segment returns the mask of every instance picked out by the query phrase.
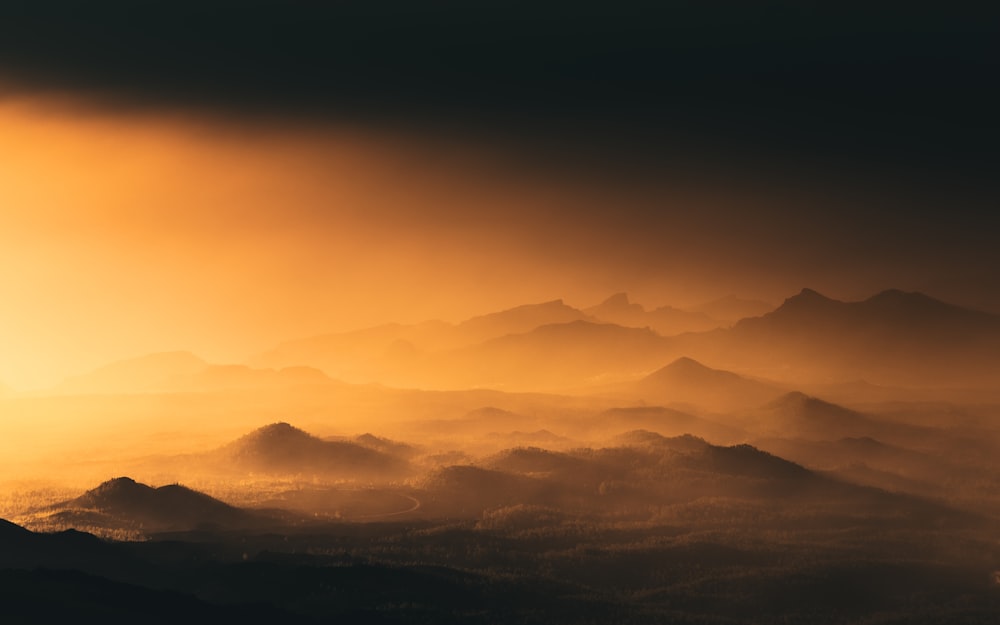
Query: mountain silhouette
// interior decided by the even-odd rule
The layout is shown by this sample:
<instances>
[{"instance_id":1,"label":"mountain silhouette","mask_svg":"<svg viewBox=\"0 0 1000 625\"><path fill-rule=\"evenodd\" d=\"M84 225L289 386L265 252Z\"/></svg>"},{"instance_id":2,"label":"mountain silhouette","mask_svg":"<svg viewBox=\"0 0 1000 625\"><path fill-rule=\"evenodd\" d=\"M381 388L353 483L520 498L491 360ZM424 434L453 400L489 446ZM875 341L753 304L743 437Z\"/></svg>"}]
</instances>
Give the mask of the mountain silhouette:
<instances>
[{"instance_id":1,"label":"mountain silhouette","mask_svg":"<svg viewBox=\"0 0 1000 625\"><path fill-rule=\"evenodd\" d=\"M774 399L782 393L778 388L740 376L734 373L710 368L691 358L682 357L631 385L630 390L648 401L667 403L687 403L718 411L725 411L763 404Z\"/></svg>"},{"instance_id":2,"label":"mountain silhouette","mask_svg":"<svg viewBox=\"0 0 1000 625\"><path fill-rule=\"evenodd\" d=\"M483 509L497 506L528 503L533 504L551 503L553 496L558 490L554 484L532 477L479 467L463 465L453 465L436 470L424 480L423 486L428 495L431 509L454 515L479 517Z\"/></svg>"},{"instance_id":3,"label":"mountain silhouette","mask_svg":"<svg viewBox=\"0 0 1000 625\"><path fill-rule=\"evenodd\" d=\"M624 431L645 430L669 437L691 434L715 443L739 440L743 438L742 432L737 428L673 409L656 406L641 406L616 408L600 412L589 426L599 432L609 434L617 434Z\"/></svg>"},{"instance_id":4,"label":"mountain silhouette","mask_svg":"<svg viewBox=\"0 0 1000 625\"><path fill-rule=\"evenodd\" d=\"M584 309L584 312L604 322L630 327L648 327L660 334L666 336L687 332L708 330L721 326L719 322L703 312L682 310L668 306L664 306L648 311L642 305L630 302L627 293L617 293L596 306Z\"/></svg>"},{"instance_id":5,"label":"mountain silhouette","mask_svg":"<svg viewBox=\"0 0 1000 625\"><path fill-rule=\"evenodd\" d=\"M0 540L15 539L31 534L32 532L21 526L4 519L0 519Z\"/></svg>"},{"instance_id":6,"label":"mountain silhouette","mask_svg":"<svg viewBox=\"0 0 1000 625\"><path fill-rule=\"evenodd\" d=\"M561 299L543 303L519 306L501 311L471 318L457 325L456 329L468 345L507 335L526 333L543 326L581 321L597 321L589 315L564 303Z\"/></svg>"},{"instance_id":7,"label":"mountain silhouette","mask_svg":"<svg viewBox=\"0 0 1000 625\"><path fill-rule=\"evenodd\" d=\"M304 366L291 366L279 370L253 368L243 365L224 365L210 364L189 352L163 352L121 361L104 366L86 374L68 379L53 389L56 393L106 394L160 392L208 392L213 391L282 388L304 385L330 383L331 379L318 369Z\"/></svg>"},{"instance_id":8,"label":"mountain silhouette","mask_svg":"<svg viewBox=\"0 0 1000 625\"><path fill-rule=\"evenodd\" d=\"M844 438L830 441L816 441L776 438L759 440L754 444L771 452L817 470L840 471L846 468L865 466L867 470L880 472L883 476L895 476L900 479L899 485L907 484L901 480L912 480L911 485L926 484L944 481L959 483L987 479L991 473L995 476L997 472L987 469L964 466L941 456L884 442L868 436Z\"/></svg>"},{"instance_id":9,"label":"mountain silhouette","mask_svg":"<svg viewBox=\"0 0 1000 625\"><path fill-rule=\"evenodd\" d=\"M748 444L741 444L727 447L709 445L699 454L693 454L693 466L714 472L757 478L778 479L798 479L814 476L811 472L800 465L771 454Z\"/></svg>"},{"instance_id":10,"label":"mountain silhouette","mask_svg":"<svg viewBox=\"0 0 1000 625\"><path fill-rule=\"evenodd\" d=\"M201 372L208 366L206 362L194 354L184 351L176 351L151 354L112 363L99 368L89 373L69 378L52 389L61 393L125 393L146 392L162 390L167 381L176 376L189 376Z\"/></svg>"},{"instance_id":11,"label":"mountain silhouette","mask_svg":"<svg viewBox=\"0 0 1000 625\"><path fill-rule=\"evenodd\" d=\"M286 342L249 360L251 365L261 367L313 366L338 379L353 382L384 382L407 386L419 386L428 382L420 374L437 365L435 360L428 361L426 355L464 348L503 336L528 332L544 325L596 320L583 312L567 305L561 300L520 306L471 318L455 325L435 320L412 325L388 324L349 332L328 334ZM436 373L430 379L438 380Z\"/></svg>"},{"instance_id":12,"label":"mountain silhouette","mask_svg":"<svg viewBox=\"0 0 1000 625\"><path fill-rule=\"evenodd\" d=\"M684 453L700 452L711 445L702 438L687 434L671 437L666 437L659 433L641 429L624 432L615 437L613 441L626 445L648 445L665 448Z\"/></svg>"},{"instance_id":13,"label":"mountain silhouette","mask_svg":"<svg viewBox=\"0 0 1000 625\"><path fill-rule=\"evenodd\" d=\"M500 452L484 461L486 467L514 473L531 474L561 474L565 476L578 476L580 472L588 469L586 462L569 454L547 450L537 447L514 447Z\"/></svg>"},{"instance_id":14,"label":"mountain silhouette","mask_svg":"<svg viewBox=\"0 0 1000 625\"><path fill-rule=\"evenodd\" d=\"M688 308L690 311L704 313L713 318L723 322L733 323L747 317L758 317L774 310L776 306L760 300L738 298L732 294L725 297Z\"/></svg>"},{"instance_id":15,"label":"mountain silhouette","mask_svg":"<svg viewBox=\"0 0 1000 625\"><path fill-rule=\"evenodd\" d=\"M165 390L190 392L197 391L241 390L277 388L285 388L303 385L331 383L331 378L317 368L303 366L286 367L278 370L253 368L243 365L209 365L196 372L185 375L172 375L163 385Z\"/></svg>"},{"instance_id":16,"label":"mountain silhouette","mask_svg":"<svg viewBox=\"0 0 1000 625\"><path fill-rule=\"evenodd\" d=\"M215 461L230 469L268 474L293 475L297 474L354 477L384 478L403 475L408 465L404 460L354 442L322 440L284 422L279 422L260 428L225 446L213 454Z\"/></svg>"},{"instance_id":17,"label":"mountain silhouette","mask_svg":"<svg viewBox=\"0 0 1000 625\"><path fill-rule=\"evenodd\" d=\"M66 523L77 517L101 525L112 527L116 525L141 527L145 531L185 530L208 526L232 528L254 526L261 520L248 512L234 507L200 492L175 484L154 488L127 477L119 477L105 482L81 496L50 508ZM94 511L106 516L104 520L92 514L78 514L82 511Z\"/></svg>"},{"instance_id":18,"label":"mountain silhouette","mask_svg":"<svg viewBox=\"0 0 1000 625\"><path fill-rule=\"evenodd\" d=\"M584 321L575 321L570 323L546 325L525 333L503 336L471 347L442 354L433 361L436 379L449 381L453 387L481 386L522 390L555 390L617 380L623 377L633 376L664 360L672 350L672 342L647 328L629 328L613 324L603 324Z\"/></svg>"},{"instance_id":19,"label":"mountain silhouette","mask_svg":"<svg viewBox=\"0 0 1000 625\"><path fill-rule=\"evenodd\" d=\"M284 342L273 348L250 359L249 364L255 367L279 368L302 365L315 367L336 378L352 382L367 382L379 380L386 367L402 356L412 357L423 351L457 348L464 344L452 324L441 321L429 321L411 325L391 323L353 331L327 334ZM401 345L408 346L404 352Z\"/></svg>"},{"instance_id":20,"label":"mountain silhouette","mask_svg":"<svg viewBox=\"0 0 1000 625\"><path fill-rule=\"evenodd\" d=\"M683 347L688 354L732 367L753 370L764 376L816 383L856 380L862 378L879 385L961 385L992 384L1000 373L1000 316L967 309L942 302L922 294L888 290L860 302L845 302L832 299L810 289L804 289L773 311L760 317L742 319L729 330L683 338Z\"/></svg>"},{"instance_id":21,"label":"mountain silhouette","mask_svg":"<svg viewBox=\"0 0 1000 625\"><path fill-rule=\"evenodd\" d=\"M784 437L798 437L815 440L832 440L854 437L889 437L893 439L907 438L919 433L919 429L912 426L881 421L871 416L796 391L786 394L754 411L758 430L769 435Z\"/></svg>"},{"instance_id":22,"label":"mountain silhouette","mask_svg":"<svg viewBox=\"0 0 1000 625\"><path fill-rule=\"evenodd\" d=\"M370 433L365 433L354 438L354 441L358 444L368 448L394 456L401 457L409 457L416 453L416 448L409 444L376 436Z\"/></svg>"}]
</instances>

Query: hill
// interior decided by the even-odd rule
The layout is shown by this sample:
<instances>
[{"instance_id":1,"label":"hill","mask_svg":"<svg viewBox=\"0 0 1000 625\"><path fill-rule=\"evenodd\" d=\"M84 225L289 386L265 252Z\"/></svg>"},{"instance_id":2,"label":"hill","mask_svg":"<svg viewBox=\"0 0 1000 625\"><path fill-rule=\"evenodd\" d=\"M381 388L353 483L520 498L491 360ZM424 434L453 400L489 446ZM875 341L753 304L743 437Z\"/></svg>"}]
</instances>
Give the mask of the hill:
<instances>
[{"instance_id":1,"label":"hill","mask_svg":"<svg viewBox=\"0 0 1000 625\"><path fill-rule=\"evenodd\" d=\"M175 484L154 488L125 477L119 477L105 482L76 498L50 507L47 511L49 516L43 521L47 524L108 530L137 530L143 533L194 529L205 527L242 528L260 525L263 519L197 491Z\"/></svg>"},{"instance_id":2,"label":"hill","mask_svg":"<svg viewBox=\"0 0 1000 625\"><path fill-rule=\"evenodd\" d=\"M942 433L935 429L879 419L873 416L797 392L791 392L749 413L751 422L747 428L760 435L786 438L795 437L816 440L835 440L845 438L871 438L896 444L915 444L926 447L930 441L942 438Z\"/></svg>"},{"instance_id":3,"label":"hill","mask_svg":"<svg viewBox=\"0 0 1000 625\"><path fill-rule=\"evenodd\" d=\"M682 357L631 385L629 391L648 401L664 403L687 403L715 411L727 411L759 405L775 399L783 392L777 387L743 377L734 373L710 368L690 358Z\"/></svg>"},{"instance_id":4,"label":"hill","mask_svg":"<svg viewBox=\"0 0 1000 625\"><path fill-rule=\"evenodd\" d=\"M594 435L617 435L622 432L636 430L645 430L669 437L674 437L689 434L717 443L725 443L743 440L744 434L739 428L670 408L655 406L635 406L609 409L601 412L579 426Z\"/></svg>"},{"instance_id":5,"label":"hill","mask_svg":"<svg viewBox=\"0 0 1000 625\"><path fill-rule=\"evenodd\" d=\"M281 475L319 475L335 478L346 478L387 479L405 474L408 466L406 461L377 449L353 442L322 440L288 424L281 422L260 428L221 448L210 456L216 465L228 471Z\"/></svg>"}]
</instances>

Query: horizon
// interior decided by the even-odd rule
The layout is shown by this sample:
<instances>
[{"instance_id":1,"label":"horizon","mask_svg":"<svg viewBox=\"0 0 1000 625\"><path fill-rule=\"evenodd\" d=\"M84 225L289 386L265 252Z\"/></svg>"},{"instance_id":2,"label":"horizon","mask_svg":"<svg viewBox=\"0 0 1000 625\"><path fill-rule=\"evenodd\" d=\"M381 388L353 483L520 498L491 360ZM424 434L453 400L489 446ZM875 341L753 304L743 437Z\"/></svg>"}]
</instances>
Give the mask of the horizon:
<instances>
[{"instance_id":1,"label":"horizon","mask_svg":"<svg viewBox=\"0 0 1000 625\"><path fill-rule=\"evenodd\" d=\"M0 623L459 623L471 625L685 622L694 625L988 623L1000 612L1000 156L999 5L849 4L685 0L600 2L171 0L0 1Z\"/></svg>"},{"instance_id":2,"label":"horizon","mask_svg":"<svg viewBox=\"0 0 1000 625\"><path fill-rule=\"evenodd\" d=\"M409 323L402 323L398 320L389 320L383 323L322 332L313 335L286 337L266 346L267 350L283 344L335 335L355 333L388 325L416 325L437 322L453 325L486 316L523 308L537 307L557 302L581 311L597 306L613 298L623 295L627 297L630 305L642 305L647 312L660 307L676 308L682 311L699 311L699 306L676 307L668 303L655 307L637 301L624 291L618 291L590 305L568 305L562 297L531 303L523 303L500 309L487 311L462 319L448 321L439 317L422 319ZM32 387L19 387L8 380L0 379L10 393L34 393L55 390L64 382L112 364L137 360L151 356L174 354L189 354L203 360L209 365L245 365L262 351L245 353L234 358L213 360L198 351L184 346L176 346L172 348L146 352L125 354L110 360L96 361L88 368L74 370ZM808 294L815 294L826 299L848 303L860 303L890 293L900 293L907 296L920 295L953 306L957 304L936 298L919 291L905 291L894 288L886 288L856 300L838 299L809 287L802 287L798 292L787 296L781 303L776 305L760 300L753 300L729 294L701 303L707 305L731 299L765 303L771 308L764 315L778 309L789 300ZM739 320L719 319L720 327L724 328ZM990 311L968 308L973 311L996 314ZM598 323L614 323L596 318Z\"/></svg>"}]
</instances>

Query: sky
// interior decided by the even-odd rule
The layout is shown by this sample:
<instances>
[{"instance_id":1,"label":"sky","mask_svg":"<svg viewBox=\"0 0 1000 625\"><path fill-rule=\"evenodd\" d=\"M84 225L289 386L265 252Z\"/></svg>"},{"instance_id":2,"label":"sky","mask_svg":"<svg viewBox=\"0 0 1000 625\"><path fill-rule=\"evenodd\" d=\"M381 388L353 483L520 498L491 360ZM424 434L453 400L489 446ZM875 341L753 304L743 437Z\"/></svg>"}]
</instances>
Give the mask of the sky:
<instances>
[{"instance_id":1,"label":"sky","mask_svg":"<svg viewBox=\"0 0 1000 625\"><path fill-rule=\"evenodd\" d=\"M569 8L547 3L94 2L50 2L3 3L0 29L0 381L17 389L43 386L112 360L160 350L189 349L215 362L238 362L285 339L394 321L451 320L557 297L584 307L624 289L644 305L692 305L731 293L776 303L806 286L842 299L860 299L887 288L916 289L959 304L1000 312L1000 246L996 245L1000 89L991 78L998 47L993 17L966 7L807 8L801 3L577 3Z\"/></svg>"}]
</instances>

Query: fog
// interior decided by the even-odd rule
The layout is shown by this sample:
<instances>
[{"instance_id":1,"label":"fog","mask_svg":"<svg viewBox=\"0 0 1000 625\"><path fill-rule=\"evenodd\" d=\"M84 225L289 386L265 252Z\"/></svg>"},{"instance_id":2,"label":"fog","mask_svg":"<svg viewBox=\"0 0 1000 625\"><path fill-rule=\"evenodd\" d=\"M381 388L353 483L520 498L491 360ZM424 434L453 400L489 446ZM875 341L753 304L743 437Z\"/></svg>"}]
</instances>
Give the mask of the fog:
<instances>
[{"instance_id":1,"label":"fog","mask_svg":"<svg viewBox=\"0 0 1000 625\"><path fill-rule=\"evenodd\" d=\"M895 10L680 3L573 7L390 3L283 6L253 3L15 4L0 10L0 620L5 622L480 623L902 624L993 623L1000 608L1000 331L995 161L997 90L988 81L995 20L948 8Z\"/></svg>"}]
</instances>

